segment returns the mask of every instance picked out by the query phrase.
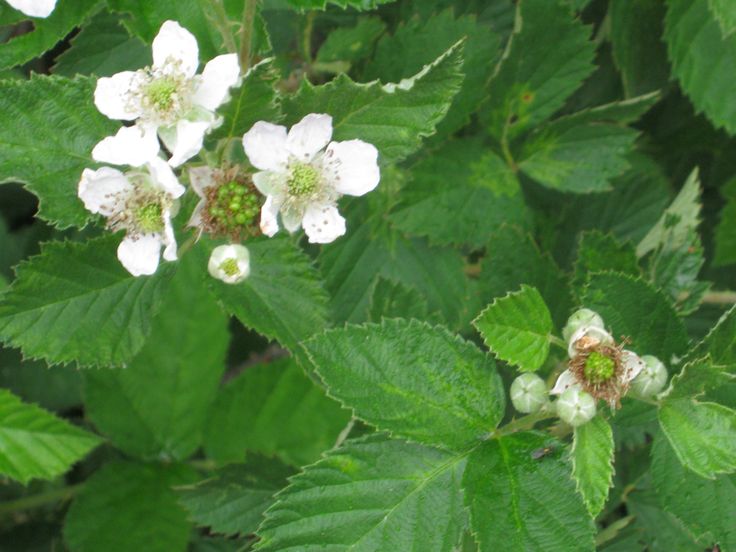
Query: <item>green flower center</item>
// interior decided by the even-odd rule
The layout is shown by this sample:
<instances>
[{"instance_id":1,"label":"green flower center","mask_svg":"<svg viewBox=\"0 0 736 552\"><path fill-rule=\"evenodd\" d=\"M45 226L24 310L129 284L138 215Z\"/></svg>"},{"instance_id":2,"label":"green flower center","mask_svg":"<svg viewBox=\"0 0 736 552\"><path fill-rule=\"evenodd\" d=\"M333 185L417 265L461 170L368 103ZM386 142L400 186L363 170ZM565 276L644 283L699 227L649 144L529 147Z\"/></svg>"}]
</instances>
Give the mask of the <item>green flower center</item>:
<instances>
[{"instance_id":1,"label":"green flower center","mask_svg":"<svg viewBox=\"0 0 736 552\"><path fill-rule=\"evenodd\" d=\"M309 195L315 192L320 182L320 174L313 166L306 164L295 164L291 169L288 181L288 190L291 195L299 197Z\"/></svg>"},{"instance_id":2,"label":"green flower center","mask_svg":"<svg viewBox=\"0 0 736 552\"><path fill-rule=\"evenodd\" d=\"M246 183L233 180L223 184L207 194L206 218L215 232L230 235L238 235L242 231L248 233L260 213L260 198L254 189Z\"/></svg>"},{"instance_id":3,"label":"green flower center","mask_svg":"<svg viewBox=\"0 0 736 552\"><path fill-rule=\"evenodd\" d=\"M232 258L228 258L219 265L219 269L225 273L226 275L231 277L239 275L241 272L236 259Z\"/></svg>"},{"instance_id":4,"label":"green flower center","mask_svg":"<svg viewBox=\"0 0 736 552\"><path fill-rule=\"evenodd\" d=\"M145 94L152 105L157 109L161 111L167 111L173 107L175 96L178 90L178 84L177 80L171 77L161 77L150 82L145 90Z\"/></svg>"},{"instance_id":5,"label":"green flower center","mask_svg":"<svg viewBox=\"0 0 736 552\"><path fill-rule=\"evenodd\" d=\"M611 379L615 373L615 361L597 351L592 351L586 360L584 368L584 376L591 384L601 384Z\"/></svg>"},{"instance_id":6,"label":"green flower center","mask_svg":"<svg viewBox=\"0 0 736 552\"><path fill-rule=\"evenodd\" d=\"M135 217L138 228L145 233L154 233L161 232L164 228L163 214L161 205L158 203L148 203L138 208L135 212Z\"/></svg>"}]
</instances>

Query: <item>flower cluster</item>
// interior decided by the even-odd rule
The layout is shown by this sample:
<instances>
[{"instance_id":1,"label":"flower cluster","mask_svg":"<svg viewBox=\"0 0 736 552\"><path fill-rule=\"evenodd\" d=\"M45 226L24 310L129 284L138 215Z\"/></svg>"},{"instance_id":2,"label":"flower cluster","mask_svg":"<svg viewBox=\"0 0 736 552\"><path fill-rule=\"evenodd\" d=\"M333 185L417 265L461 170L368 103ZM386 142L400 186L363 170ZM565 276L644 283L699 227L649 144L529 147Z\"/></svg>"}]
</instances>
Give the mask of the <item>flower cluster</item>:
<instances>
[{"instance_id":1,"label":"flower cluster","mask_svg":"<svg viewBox=\"0 0 736 552\"><path fill-rule=\"evenodd\" d=\"M126 232L117 254L124 267L135 276L153 274L158 268L162 248L165 261L177 260L177 244L171 220L178 213L179 199L186 191L174 171L201 152L206 134L223 122L215 110L229 99L230 89L241 85L240 68L236 54L219 55L207 63L198 75L199 51L195 37L175 21L166 21L152 43L153 65L137 71L126 71L98 80L94 96L95 105L106 117L129 122L112 135L103 139L93 148L92 157L97 162L128 167L123 171L110 167L84 170L77 193L89 211L106 217L109 230ZM213 250L208 267L211 275L227 283L239 283L250 274L249 251L237 242L262 233L270 237L278 231L280 222L291 233L302 227L311 243L327 244L346 233L346 222L337 209L337 200L343 195L360 196L376 188L380 179L377 148L360 140L332 141L332 118L326 114L309 114L287 131L285 127L260 120L243 136L242 145L255 172L234 164L221 167L191 166L184 173L199 201L187 225L194 228L198 238L203 232L230 242Z\"/></svg>"},{"instance_id":2,"label":"flower cluster","mask_svg":"<svg viewBox=\"0 0 736 552\"><path fill-rule=\"evenodd\" d=\"M563 332L567 344L568 366L559 376L551 391L547 391L547 384L536 374L523 374L514 381L511 388L511 400L517 410L526 413L536 412L549 405L547 393L559 397L554 406L561 419L573 426L578 426L592 419L596 414L598 401L603 400L612 408L619 408L622 397L630 392L640 398L647 399L659 393L665 386L668 374L664 364L655 357L648 355L640 357L634 352L624 349L624 344L616 342L610 333L605 329L604 322L598 314L588 309L580 309L570 317Z\"/></svg>"}]
</instances>

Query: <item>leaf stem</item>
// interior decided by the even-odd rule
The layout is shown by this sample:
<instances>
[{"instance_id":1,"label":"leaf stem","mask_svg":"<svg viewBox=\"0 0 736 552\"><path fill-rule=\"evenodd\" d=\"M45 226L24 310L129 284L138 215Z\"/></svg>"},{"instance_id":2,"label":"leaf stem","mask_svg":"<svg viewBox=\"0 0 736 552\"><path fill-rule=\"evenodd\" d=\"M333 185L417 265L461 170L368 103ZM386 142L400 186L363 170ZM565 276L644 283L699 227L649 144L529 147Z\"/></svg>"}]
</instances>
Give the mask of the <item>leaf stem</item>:
<instances>
[{"instance_id":1,"label":"leaf stem","mask_svg":"<svg viewBox=\"0 0 736 552\"><path fill-rule=\"evenodd\" d=\"M549 334L548 338L549 342L554 345L558 346L566 352L567 352L568 348L568 346L564 340L554 335Z\"/></svg>"},{"instance_id":2,"label":"leaf stem","mask_svg":"<svg viewBox=\"0 0 736 552\"><path fill-rule=\"evenodd\" d=\"M727 290L725 291L714 291L706 293L703 298L701 302L708 304L721 305L725 305L736 304L736 291Z\"/></svg>"},{"instance_id":3,"label":"leaf stem","mask_svg":"<svg viewBox=\"0 0 736 552\"><path fill-rule=\"evenodd\" d=\"M314 22L316 15L316 11L310 11L307 15L305 28L303 34L302 46L304 58L308 66L311 66L312 62L312 38Z\"/></svg>"},{"instance_id":4,"label":"leaf stem","mask_svg":"<svg viewBox=\"0 0 736 552\"><path fill-rule=\"evenodd\" d=\"M252 54L251 48L252 44L255 18L257 8L258 0L245 0L242 19L242 25L240 33L241 43L239 58L241 70L241 74L245 74L250 66Z\"/></svg>"},{"instance_id":5,"label":"leaf stem","mask_svg":"<svg viewBox=\"0 0 736 552\"><path fill-rule=\"evenodd\" d=\"M230 23L222 0L212 0L211 2L207 2L204 0L200 0L200 4L204 6L210 6L214 15L212 20L222 37L225 47L229 53L233 53L237 52L237 47L234 35L230 27Z\"/></svg>"},{"instance_id":6,"label":"leaf stem","mask_svg":"<svg viewBox=\"0 0 736 552\"><path fill-rule=\"evenodd\" d=\"M74 485L55 489L42 493L26 496L0 504L0 515L5 515L20 511L28 510L57 502L64 502L70 500L83 488L84 483Z\"/></svg>"},{"instance_id":7,"label":"leaf stem","mask_svg":"<svg viewBox=\"0 0 736 552\"><path fill-rule=\"evenodd\" d=\"M535 413L526 415L520 418L516 419L494 431L489 437L492 438L496 438L520 431L532 429L537 422L556 417L556 414L548 407L543 407L540 411Z\"/></svg>"}]
</instances>

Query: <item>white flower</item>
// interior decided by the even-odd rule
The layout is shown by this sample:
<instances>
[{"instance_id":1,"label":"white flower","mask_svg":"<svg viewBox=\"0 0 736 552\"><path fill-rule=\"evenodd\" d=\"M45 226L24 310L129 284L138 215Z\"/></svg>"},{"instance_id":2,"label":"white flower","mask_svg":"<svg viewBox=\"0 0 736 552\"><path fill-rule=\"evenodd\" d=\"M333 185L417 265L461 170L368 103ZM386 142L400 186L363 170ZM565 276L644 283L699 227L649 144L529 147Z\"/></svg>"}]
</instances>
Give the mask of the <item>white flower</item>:
<instances>
[{"instance_id":1,"label":"white flower","mask_svg":"<svg viewBox=\"0 0 736 552\"><path fill-rule=\"evenodd\" d=\"M57 1L58 0L6 0L9 5L27 15L33 17L46 18L54 11Z\"/></svg>"},{"instance_id":2,"label":"white flower","mask_svg":"<svg viewBox=\"0 0 736 552\"><path fill-rule=\"evenodd\" d=\"M96 161L139 166L158 153L157 134L172 154L169 165L177 167L198 153L202 147L205 133L222 122L215 114L215 110L229 98L229 89L238 83L240 70L236 54L220 55L207 63L201 75L196 75L199 51L195 37L175 21L165 21L153 42L153 66L137 71L126 71L98 80L95 95L95 103L100 112L112 119L136 121L137 133L122 128L114 137L108 137L95 148L92 155Z\"/></svg>"},{"instance_id":3,"label":"white flower","mask_svg":"<svg viewBox=\"0 0 736 552\"><path fill-rule=\"evenodd\" d=\"M243 137L243 146L252 165L261 171L252 176L255 186L267 197L261 211L261 231L271 237L279 230L278 216L280 212L283 225L291 233L303 226L310 243L329 243L346 233L345 219L337 211L337 200L343 195L361 196L375 189L380 179L380 171L377 163L378 151L373 145L359 140L330 142L332 134L332 118L325 114L311 114L306 116L289 131L284 127L261 121L255 124Z\"/></svg>"},{"instance_id":4,"label":"white flower","mask_svg":"<svg viewBox=\"0 0 736 552\"><path fill-rule=\"evenodd\" d=\"M175 207L175 199L181 196L185 190L179 183L171 168L162 159L154 159L146 166L146 170L138 170L125 173L113 168L104 167L97 170L85 169L79 182L78 195L88 210L105 216L108 220L107 226L114 231L125 230L126 235L118 248L118 258L126 269L134 276L149 275L156 272L163 246L163 258L171 262L177 258L177 247L171 221L172 211Z\"/></svg>"},{"instance_id":5,"label":"white flower","mask_svg":"<svg viewBox=\"0 0 736 552\"><path fill-rule=\"evenodd\" d=\"M564 340L569 342L573 334L583 326L594 326L603 329L604 327L604 323L601 317L595 312L589 309L583 308L574 312L568 319L562 333Z\"/></svg>"},{"instance_id":6,"label":"white flower","mask_svg":"<svg viewBox=\"0 0 736 552\"><path fill-rule=\"evenodd\" d=\"M240 282L249 276L250 272L250 257L248 249L242 245L234 244L216 246L211 255L208 264L208 270L211 276L229 284L235 284Z\"/></svg>"},{"instance_id":7,"label":"white flower","mask_svg":"<svg viewBox=\"0 0 736 552\"><path fill-rule=\"evenodd\" d=\"M550 393L554 395L561 395L570 389L584 390L597 399L603 399L613 406L619 405L621 396L627 392L630 382L644 369L644 363L636 354L617 345L610 334L599 326L582 326L572 336L568 345L568 352L570 357L569 368L561 373Z\"/></svg>"}]
</instances>

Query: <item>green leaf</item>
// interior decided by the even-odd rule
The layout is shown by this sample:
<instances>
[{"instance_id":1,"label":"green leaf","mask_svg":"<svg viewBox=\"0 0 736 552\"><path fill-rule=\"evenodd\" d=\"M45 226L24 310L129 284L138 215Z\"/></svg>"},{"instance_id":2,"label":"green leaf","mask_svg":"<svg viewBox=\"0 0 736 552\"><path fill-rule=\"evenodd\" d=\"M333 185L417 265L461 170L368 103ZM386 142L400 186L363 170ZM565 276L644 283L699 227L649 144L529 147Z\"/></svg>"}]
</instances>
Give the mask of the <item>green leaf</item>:
<instances>
[{"instance_id":1,"label":"green leaf","mask_svg":"<svg viewBox=\"0 0 736 552\"><path fill-rule=\"evenodd\" d=\"M610 38L615 62L620 72L624 91L627 97L631 97L665 88L669 80L669 70L666 47L661 38L663 32L666 3L659 0L638 0L634 3L623 0L615 0L610 3L608 15L610 19Z\"/></svg>"},{"instance_id":2,"label":"green leaf","mask_svg":"<svg viewBox=\"0 0 736 552\"><path fill-rule=\"evenodd\" d=\"M204 437L204 446L208 456L222 462L243 462L248 450L271 456L277 456L286 462L299 467L315 461L323 451L331 447L350 420L350 414L333 401L327 398L322 390L314 384L290 358L270 363L254 365L224 386L210 410Z\"/></svg>"},{"instance_id":3,"label":"green leaf","mask_svg":"<svg viewBox=\"0 0 736 552\"><path fill-rule=\"evenodd\" d=\"M556 119L553 124L561 131L569 130L577 126L595 123L603 123L621 125L629 124L637 121L661 99L661 95L658 90L624 100L612 102L580 110Z\"/></svg>"},{"instance_id":4,"label":"green leaf","mask_svg":"<svg viewBox=\"0 0 736 552\"><path fill-rule=\"evenodd\" d=\"M652 474L659 500L667 511L678 517L699 541L706 539L711 542L718 542L722 550L727 551L736 548L736 525L732 522L736 517L736 475L722 475L712 480L701 478L683 466L665 438L661 436L655 439L652 452Z\"/></svg>"},{"instance_id":5,"label":"green leaf","mask_svg":"<svg viewBox=\"0 0 736 552\"><path fill-rule=\"evenodd\" d=\"M321 251L319 259L326 286L331 295L333 316L337 322L366 322L374 283L383 278L400 283L421 293L428 305L430 314L436 312L441 314L440 320L452 328L462 327L471 314L467 312L468 284L464 274L464 260L458 251L450 248L429 247L423 239L409 239L387 227L381 216L367 221L362 221L352 226L354 218L349 220L349 234Z\"/></svg>"},{"instance_id":6,"label":"green leaf","mask_svg":"<svg viewBox=\"0 0 736 552\"><path fill-rule=\"evenodd\" d=\"M488 236L505 223L525 227L530 225L530 215L525 203L518 179L502 159L492 152L478 139L462 139L449 142L412 167L410 183L401 191L401 202L390 216L391 222L399 229L411 235L428 237L430 243L445 245L467 245L480 250L487 242Z\"/></svg>"},{"instance_id":7,"label":"green leaf","mask_svg":"<svg viewBox=\"0 0 736 552\"><path fill-rule=\"evenodd\" d=\"M627 347L641 355L654 355L666 364L670 363L673 356L682 356L688 347L688 338L683 325L676 313L665 296L643 280L617 273L598 273L590 276L588 286L582 291L582 305L600 314L615 338L626 337L631 341Z\"/></svg>"},{"instance_id":8,"label":"green leaf","mask_svg":"<svg viewBox=\"0 0 736 552\"><path fill-rule=\"evenodd\" d=\"M722 100L730 94L732 83L730 76L736 73L736 35L723 37L719 24L710 11L706 2L692 2L688 0L669 0L664 35L668 48L668 52L673 68L672 73L680 82L681 87L692 101L698 111L703 111L717 128L724 128L731 134L736 133L736 104Z\"/></svg>"},{"instance_id":9,"label":"green leaf","mask_svg":"<svg viewBox=\"0 0 736 552\"><path fill-rule=\"evenodd\" d=\"M84 373L86 413L95 424L120 450L143 459L185 459L200 446L210 406L215 398L225 366L225 360L230 336L227 329L228 318L218 307L203 282L204 268L196 257L189 255L182 259L168 289L160 311L153 321L151 334L143 348L123 370L91 370Z\"/></svg>"},{"instance_id":10,"label":"green leaf","mask_svg":"<svg viewBox=\"0 0 736 552\"><path fill-rule=\"evenodd\" d=\"M7 390L0 389L0 474L10 477L25 484L33 478L52 479L68 471L73 464L85 456L102 441L96 436L80 429L34 405L25 403Z\"/></svg>"},{"instance_id":11,"label":"green leaf","mask_svg":"<svg viewBox=\"0 0 736 552\"><path fill-rule=\"evenodd\" d=\"M708 0L708 5L712 14L718 22L720 26L724 36L732 35L736 28L736 6L728 0Z\"/></svg>"},{"instance_id":12,"label":"green leaf","mask_svg":"<svg viewBox=\"0 0 736 552\"><path fill-rule=\"evenodd\" d=\"M382 318L412 318L420 320L428 320L429 316L427 303L425 299L415 288L406 286L400 282L395 282L380 276L375 283L368 310L368 321L375 322L380 322Z\"/></svg>"},{"instance_id":13,"label":"green leaf","mask_svg":"<svg viewBox=\"0 0 736 552\"><path fill-rule=\"evenodd\" d=\"M38 216L62 228L70 226L84 226L92 217L77 196L77 187L83 169L92 165L91 152L96 143L113 132L117 125L100 114L94 106L93 97L95 83L93 79L78 77L72 80L55 77L32 76L30 80L0 80L0 112L5 114L5 121L23 121L23 124L5 124L0 127L0 182L23 182L29 190L39 197L40 203ZM63 12L62 5L55 12Z\"/></svg>"},{"instance_id":14,"label":"green leaf","mask_svg":"<svg viewBox=\"0 0 736 552\"><path fill-rule=\"evenodd\" d=\"M463 76L461 72L463 44L459 42L413 77L396 84L381 85L378 81L366 84L355 83L343 74L325 85L315 86L304 80L298 92L294 96L284 99L284 112L288 114L288 123L293 124L309 113L329 113L333 119L333 140L360 139L376 146L380 153L381 162L385 164L403 159L421 147L422 138L434 134L436 126L445 116L462 83Z\"/></svg>"},{"instance_id":15,"label":"green leaf","mask_svg":"<svg viewBox=\"0 0 736 552\"><path fill-rule=\"evenodd\" d=\"M488 241L487 254L481 264L480 282L481 297L485 302L504 295L510 290L518 288L522 283L537 288L548 307L557 328L562 328L573 306L566 276L549 255L541 251L530 235L519 229L511 227L502 227L499 231L493 234Z\"/></svg>"},{"instance_id":16,"label":"green leaf","mask_svg":"<svg viewBox=\"0 0 736 552\"><path fill-rule=\"evenodd\" d=\"M613 236L594 230L585 232L581 236L578 248L578 255L575 263L573 283L575 288L581 288L587 281L588 275L595 272L613 271L634 276L640 275L637 257L633 248L630 244L621 244Z\"/></svg>"},{"instance_id":17,"label":"green leaf","mask_svg":"<svg viewBox=\"0 0 736 552\"><path fill-rule=\"evenodd\" d=\"M593 71L594 45L588 40L590 29L574 18L568 8L556 0L523 0L518 3L515 29L500 65L490 84L491 96L487 108L490 132L496 139L515 137L547 119L563 106L565 101ZM554 48L550 49L548 41L540 40L541 36L554 36Z\"/></svg>"},{"instance_id":18,"label":"green leaf","mask_svg":"<svg viewBox=\"0 0 736 552\"><path fill-rule=\"evenodd\" d=\"M151 51L138 37L131 37L115 15L103 12L96 15L70 42L70 47L57 58L53 70L55 74L71 77L77 74L88 75L109 76L122 71L139 69L151 63Z\"/></svg>"},{"instance_id":19,"label":"green leaf","mask_svg":"<svg viewBox=\"0 0 736 552\"><path fill-rule=\"evenodd\" d=\"M349 7L361 10L369 10L377 8L380 5L390 3L396 0L285 0L289 5L297 9L304 10L326 9L328 3L334 5L338 6L344 9Z\"/></svg>"},{"instance_id":20,"label":"green leaf","mask_svg":"<svg viewBox=\"0 0 736 552\"><path fill-rule=\"evenodd\" d=\"M84 243L52 242L43 246L41 254L19 265L17 269L17 278L4 296L0 309L0 338L7 344L21 348L26 357L42 358L51 364L77 361L81 365L122 365L129 361L141 348L151 329L151 321L160 304L163 291L173 270L173 265L162 266L155 276L134 278L120 265L115 252L120 236L108 235Z\"/></svg>"},{"instance_id":21,"label":"green leaf","mask_svg":"<svg viewBox=\"0 0 736 552\"><path fill-rule=\"evenodd\" d=\"M599 414L589 422L575 428L573 444L571 455L573 466L573 477L576 482L578 491L582 496L589 512L594 519L602 510L608 497L609 489L612 485L614 448L613 432L610 425L602 415Z\"/></svg>"},{"instance_id":22,"label":"green leaf","mask_svg":"<svg viewBox=\"0 0 736 552\"><path fill-rule=\"evenodd\" d=\"M500 39L489 25L477 22L475 15L466 15L455 18L451 8L430 17L427 21L414 18L399 26L392 36L385 35L378 43L374 57L367 65L365 72L368 79L380 79L384 82L396 82L415 74L458 41L466 37L465 57L462 69L465 76L461 89L455 97L446 117L438 126L438 134L447 135L466 125L486 94L486 86L500 54ZM402 52L399 57L395 52Z\"/></svg>"},{"instance_id":23,"label":"green leaf","mask_svg":"<svg viewBox=\"0 0 736 552\"><path fill-rule=\"evenodd\" d=\"M209 279L210 288L226 311L237 317L246 326L269 338L274 339L293 352L298 351L298 343L326 327L328 315L327 308L327 297L317 272L313 267L309 258L288 238L251 240L248 244L250 255L251 275L239 285L230 285L213 278Z\"/></svg>"},{"instance_id":24,"label":"green leaf","mask_svg":"<svg viewBox=\"0 0 736 552\"><path fill-rule=\"evenodd\" d=\"M282 116L275 88L278 77L271 60L264 60L251 68L245 76L240 87L230 91L232 99L218 110L219 114L223 116L224 123L208 135L208 140L215 141L224 138L241 141L243 135L258 121L278 122Z\"/></svg>"},{"instance_id":25,"label":"green leaf","mask_svg":"<svg viewBox=\"0 0 736 552\"><path fill-rule=\"evenodd\" d=\"M559 442L537 433L526 432L514 434L485 442L470 454L463 480L466 502L470 509L472 528L477 537L480 552L494 552L502 542L504 551L547 552L578 550L594 550L594 525L570 478L570 469L563 455L563 450ZM531 453L549 447L552 451L536 460Z\"/></svg>"},{"instance_id":26,"label":"green leaf","mask_svg":"<svg viewBox=\"0 0 736 552\"><path fill-rule=\"evenodd\" d=\"M0 45L0 70L11 68L25 63L51 49L67 35L87 20L99 7L99 0L60 0L54 11L47 19L34 18L31 31L11 39Z\"/></svg>"},{"instance_id":27,"label":"green leaf","mask_svg":"<svg viewBox=\"0 0 736 552\"><path fill-rule=\"evenodd\" d=\"M201 527L208 527L211 532L227 535L246 535L254 533L260 524L265 510L275 502L274 493L287 486L287 478L293 471L270 458L250 457L247 463L230 465L217 471L210 477L194 485L177 488L180 502L188 512L191 520Z\"/></svg>"},{"instance_id":28,"label":"green leaf","mask_svg":"<svg viewBox=\"0 0 736 552\"><path fill-rule=\"evenodd\" d=\"M371 54L374 44L386 29L386 25L379 17L367 17L359 20L355 26L348 28L338 27L329 34L318 50L316 57L317 63L347 62L352 63L358 62Z\"/></svg>"},{"instance_id":29,"label":"green leaf","mask_svg":"<svg viewBox=\"0 0 736 552\"><path fill-rule=\"evenodd\" d=\"M422 322L397 319L383 321L381 325L370 324L330 330L309 340L303 345L318 374L327 386L328 394L354 410L357 416L380 429L391 431L397 435L424 443L458 449L494 430L503 415L505 398L501 382L492 359L472 344L463 340L440 327L434 327Z\"/></svg>"},{"instance_id":30,"label":"green leaf","mask_svg":"<svg viewBox=\"0 0 736 552\"><path fill-rule=\"evenodd\" d=\"M261 539L256 548L261 551L306 550L320 549L386 552L413 550L425 552L451 552L460 540L466 516L462 503L460 481L465 464L465 457L407 442L389 439L380 434L348 442L291 480L291 485L278 496L278 502L267 511L265 520L258 532Z\"/></svg>"},{"instance_id":31,"label":"green leaf","mask_svg":"<svg viewBox=\"0 0 736 552\"><path fill-rule=\"evenodd\" d=\"M736 365L736 306L729 309L719 320L704 339L689 353L689 358L698 358L707 355L716 363L722 365Z\"/></svg>"},{"instance_id":32,"label":"green leaf","mask_svg":"<svg viewBox=\"0 0 736 552\"><path fill-rule=\"evenodd\" d=\"M691 399L666 399L660 406L658 416L663 431L683 465L699 475L711 479L720 474L733 472L736 468L736 411L715 403L701 402Z\"/></svg>"},{"instance_id":33,"label":"green leaf","mask_svg":"<svg viewBox=\"0 0 736 552\"><path fill-rule=\"evenodd\" d=\"M553 329L553 323L547 306L536 288L522 285L520 290L496 299L478 316L473 323L480 333L486 345L498 358L511 364L518 366L521 371L535 371L543 365L549 353L550 339Z\"/></svg>"},{"instance_id":34,"label":"green leaf","mask_svg":"<svg viewBox=\"0 0 736 552\"><path fill-rule=\"evenodd\" d=\"M569 127L567 121L561 120L541 127L533 133L523 146L518 167L525 173L543 185L562 191L582 193L610 190L610 180L626 171L629 166L626 156L631 150L637 135L636 131L622 126L594 123Z\"/></svg>"},{"instance_id":35,"label":"green leaf","mask_svg":"<svg viewBox=\"0 0 736 552\"><path fill-rule=\"evenodd\" d=\"M728 386L736 377L736 366L727 367L714 363L710 357L706 356L689 362L683 366L682 370L671 379L669 386L663 395L669 400L688 399L696 399L700 401L709 400L719 401L713 398L713 392Z\"/></svg>"},{"instance_id":36,"label":"green leaf","mask_svg":"<svg viewBox=\"0 0 736 552\"><path fill-rule=\"evenodd\" d=\"M715 266L722 266L736 264L736 179L732 179L721 188L721 194L726 201L720 212L719 219L715 232L715 250L713 264Z\"/></svg>"},{"instance_id":37,"label":"green leaf","mask_svg":"<svg viewBox=\"0 0 736 552\"><path fill-rule=\"evenodd\" d=\"M129 552L133 550L145 550L149 552L184 552L187 548L191 527L184 510L177 502L177 496L170 487L190 483L194 478L191 469L180 465L137 464L128 462L111 462L106 464L86 481L84 487L69 509L64 526L64 537L69 549L78 552Z\"/></svg>"}]
</instances>

